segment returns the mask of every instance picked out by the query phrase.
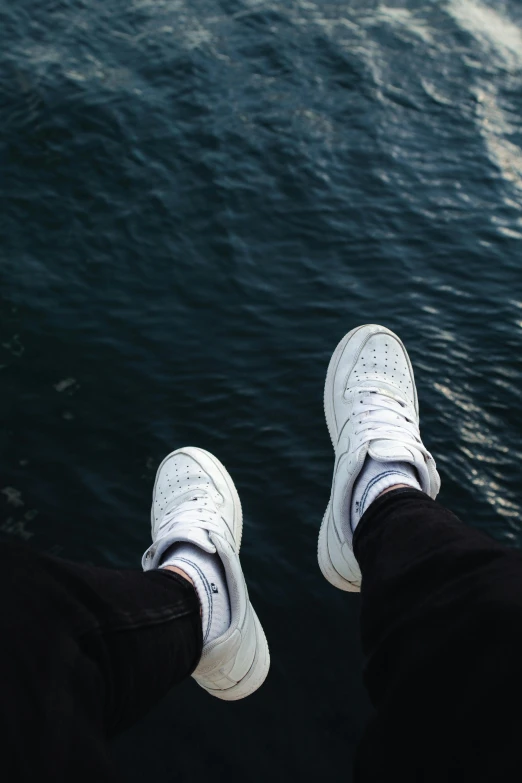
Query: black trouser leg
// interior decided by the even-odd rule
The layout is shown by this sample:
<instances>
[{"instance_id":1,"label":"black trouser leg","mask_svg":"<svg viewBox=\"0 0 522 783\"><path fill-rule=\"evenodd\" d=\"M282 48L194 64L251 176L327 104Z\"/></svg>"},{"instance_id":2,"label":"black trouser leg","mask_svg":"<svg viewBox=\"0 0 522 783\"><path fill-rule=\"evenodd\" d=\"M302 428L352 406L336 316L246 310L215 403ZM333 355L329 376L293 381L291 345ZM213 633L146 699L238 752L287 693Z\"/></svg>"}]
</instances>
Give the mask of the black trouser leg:
<instances>
[{"instance_id":1,"label":"black trouser leg","mask_svg":"<svg viewBox=\"0 0 522 783\"><path fill-rule=\"evenodd\" d=\"M376 711L360 745L355 774L359 781L498 781L522 779L522 556L461 523L453 514L417 490L401 489L383 495L368 509L356 531L354 549L362 571L362 639L366 660L365 680Z\"/></svg>"},{"instance_id":2,"label":"black trouser leg","mask_svg":"<svg viewBox=\"0 0 522 783\"><path fill-rule=\"evenodd\" d=\"M113 782L117 777L110 763L105 740L143 715L175 684L192 673L201 655L202 637L199 602L191 584L169 571L142 572L100 569L41 556L22 546L3 542L0 547L0 676L1 680L0 745L2 749L2 776L8 783L29 780Z\"/></svg>"}]
</instances>

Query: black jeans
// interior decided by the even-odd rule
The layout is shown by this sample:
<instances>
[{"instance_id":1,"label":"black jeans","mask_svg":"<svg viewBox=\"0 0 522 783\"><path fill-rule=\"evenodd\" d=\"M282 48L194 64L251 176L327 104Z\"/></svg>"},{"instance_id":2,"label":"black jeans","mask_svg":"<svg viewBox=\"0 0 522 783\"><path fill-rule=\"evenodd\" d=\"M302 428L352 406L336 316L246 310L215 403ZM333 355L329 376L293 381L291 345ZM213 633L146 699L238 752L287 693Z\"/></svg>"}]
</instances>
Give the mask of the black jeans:
<instances>
[{"instance_id":1,"label":"black jeans","mask_svg":"<svg viewBox=\"0 0 522 783\"><path fill-rule=\"evenodd\" d=\"M522 779L522 555L463 525L453 514L417 490L399 489L379 497L364 515L356 531L354 547L363 575L361 630L366 661L365 682L376 711L360 745L356 765L356 781L417 781L442 783L448 781L509 781Z\"/></svg>"},{"instance_id":2,"label":"black jeans","mask_svg":"<svg viewBox=\"0 0 522 783\"><path fill-rule=\"evenodd\" d=\"M521 724L518 707L522 702L522 556L468 527L420 491L399 489L380 497L366 512L357 529L354 544L363 574L362 607L362 640L367 662L365 680L376 711L360 745L356 766L358 781L497 781L518 779L522 773ZM2 772L6 781L113 781L116 777L109 759L105 739L139 718L176 683L193 672L201 653L202 639L198 600L190 584L170 572L115 571L86 567L38 555L11 542L0 547L0 644Z\"/></svg>"},{"instance_id":3,"label":"black jeans","mask_svg":"<svg viewBox=\"0 0 522 783\"><path fill-rule=\"evenodd\" d=\"M190 583L170 571L120 571L84 566L36 554L20 544L0 543L0 778L7 783L43 780L55 783L112 783L119 778L110 759L106 740L141 717L175 684L191 674L198 662L203 648L199 601Z\"/></svg>"}]
</instances>

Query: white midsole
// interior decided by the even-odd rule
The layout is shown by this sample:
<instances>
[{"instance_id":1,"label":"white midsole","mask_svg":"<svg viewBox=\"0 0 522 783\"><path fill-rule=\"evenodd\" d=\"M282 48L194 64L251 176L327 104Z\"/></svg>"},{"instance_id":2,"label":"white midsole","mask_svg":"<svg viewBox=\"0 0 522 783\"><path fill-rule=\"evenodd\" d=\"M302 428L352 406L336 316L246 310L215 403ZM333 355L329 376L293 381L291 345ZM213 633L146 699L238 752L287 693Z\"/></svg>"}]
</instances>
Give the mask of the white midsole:
<instances>
[{"instance_id":1,"label":"white midsole","mask_svg":"<svg viewBox=\"0 0 522 783\"><path fill-rule=\"evenodd\" d=\"M252 606L251 609L253 615L256 638L256 649L254 659L250 668L243 678L233 686L224 690L204 688L210 694L222 700L230 701L234 701L242 699L248 696L257 690L265 680L268 674L270 667L270 658L269 649L265 634L260 622Z\"/></svg>"},{"instance_id":2,"label":"white midsole","mask_svg":"<svg viewBox=\"0 0 522 783\"><path fill-rule=\"evenodd\" d=\"M318 561L320 569L325 579L338 589L348 592L360 592L361 588L360 581L349 581L338 572L333 563L330 557L328 545L328 538L327 531L330 506L328 506L322 522L318 542ZM357 570L357 561L353 555L353 564Z\"/></svg>"}]
</instances>

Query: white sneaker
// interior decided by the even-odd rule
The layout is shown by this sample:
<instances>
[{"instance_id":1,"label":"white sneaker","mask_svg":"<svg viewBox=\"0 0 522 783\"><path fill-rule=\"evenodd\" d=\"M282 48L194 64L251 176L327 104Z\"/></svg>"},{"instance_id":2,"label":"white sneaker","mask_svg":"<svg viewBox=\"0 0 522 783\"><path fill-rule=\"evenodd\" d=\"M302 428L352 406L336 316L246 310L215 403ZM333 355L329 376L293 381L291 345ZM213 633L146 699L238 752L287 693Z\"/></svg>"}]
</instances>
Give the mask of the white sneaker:
<instances>
[{"instance_id":1,"label":"white sneaker","mask_svg":"<svg viewBox=\"0 0 522 783\"><path fill-rule=\"evenodd\" d=\"M239 496L232 480L224 466L210 453L198 448L188 447L171 452L159 467L153 492L152 517L152 546L145 552L142 562L144 570L157 568L165 551L175 542L191 542L209 553L217 553L222 561L226 577L230 601L231 625L225 633L204 646L200 662L192 675L199 685L216 697L226 700L237 700L248 696L260 687L268 673L270 662L268 646L263 630L250 602L238 555L242 533L242 512Z\"/></svg>"},{"instance_id":2,"label":"white sneaker","mask_svg":"<svg viewBox=\"0 0 522 783\"><path fill-rule=\"evenodd\" d=\"M353 488L367 455L381 462L406 462L413 466L417 472L422 490L434 499L438 494L440 482L434 459L422 443L419 432L418 402L412 367L407 353L400 339L387 328L377 325L363 325L349 332L338 345L329 363L324 392L324 404L326 419L335 452L335 463L330 501L325 514L319 535L318 558L322 573L329 582L341 590L355 592L361 589L361 572L353 553L350 515Z\"/></svg>"}]
</instances>

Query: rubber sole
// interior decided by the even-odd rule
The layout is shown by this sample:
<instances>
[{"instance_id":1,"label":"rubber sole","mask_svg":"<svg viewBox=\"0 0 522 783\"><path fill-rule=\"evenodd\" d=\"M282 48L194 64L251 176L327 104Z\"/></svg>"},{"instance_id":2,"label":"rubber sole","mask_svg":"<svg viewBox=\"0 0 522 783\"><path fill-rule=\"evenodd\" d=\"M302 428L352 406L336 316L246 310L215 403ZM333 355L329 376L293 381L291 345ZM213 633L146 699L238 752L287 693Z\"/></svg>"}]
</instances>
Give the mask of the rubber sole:
<instances>
[{"instance_id":1,"label":"rubber sole","mask_svg":"<svg viewBox=\"0 0 522 783\"><path fill-rule=\"evenodd\" d=\"M251 605L251 610L253 615L256 638L256 653L251 667L245 676L237 684L226 690L215 690L206 688L202 686L208 693L215 697L225 701L236 701L245 698L253 693L260 688L269 673L270 665L270 655L267 640L263 629L255 611Z\"/></svg>"},{"instance_id":2,"label":"rubber sole","mask_svg":"<svg viewBox=\"0 0 522 783\"><path fill-rule=\"evenodd\" d=\"M329 554L327 535L327 531L329 512L329 504L322 522L319 534L317 554L319 567L326 580L336 588L346 592L360 592L361 588L360 581L349 581L338 572L333 564ZM355 557L353 557L354 563L356 565Z\"/></svg>"}]
</instances>

